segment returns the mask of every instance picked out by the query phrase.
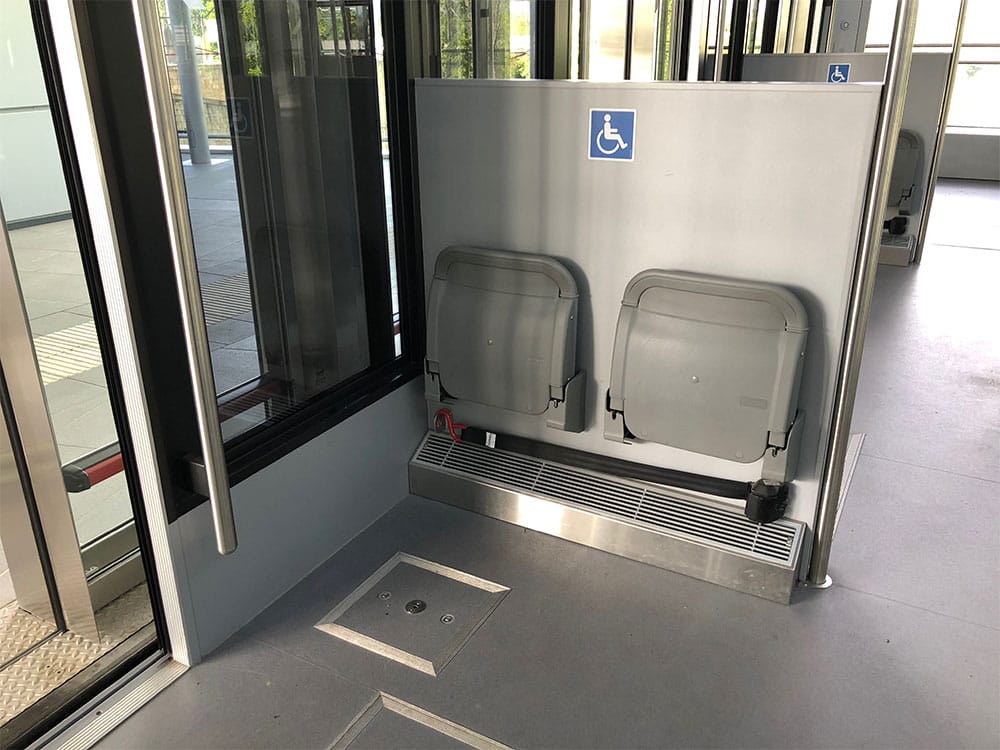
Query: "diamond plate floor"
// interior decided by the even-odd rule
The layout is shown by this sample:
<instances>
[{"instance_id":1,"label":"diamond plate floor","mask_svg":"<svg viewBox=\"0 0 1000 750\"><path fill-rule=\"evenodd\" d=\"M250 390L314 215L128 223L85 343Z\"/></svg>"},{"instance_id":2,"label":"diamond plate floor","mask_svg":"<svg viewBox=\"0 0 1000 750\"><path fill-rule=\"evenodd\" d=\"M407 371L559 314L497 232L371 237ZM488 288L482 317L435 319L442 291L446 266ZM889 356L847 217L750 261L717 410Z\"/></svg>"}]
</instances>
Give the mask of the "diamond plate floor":
<instances>
[{"instance_id":1,"label":"diamond plate floor","mask_svg":"<svg viewBox=\"0 0 1000 750\"><path fill-rule=\"evenodd\" d=\"M96 643L67 632L56 635L9 664L0 671L0 725L5 723L114 648L151 621L152 617L146 584L141 584L117 599L97 613L97 624L102 636L100 643ZM15 607L4 608L2 616L3 648L10 651L12 656L32 646L51 632L51 627Z\"/></svg>"},{"instance_id":2,"label":"diamond plate floor","mask_svg":"<svg viewBox=\"0 0 1000 750\"><path fill-rule=\"evenodd\" d=\"M27 651L42 640L56 631L54 626L19 608L14 602L0 609L0 665L3 665Z\"/></svg>"}]
</instances>

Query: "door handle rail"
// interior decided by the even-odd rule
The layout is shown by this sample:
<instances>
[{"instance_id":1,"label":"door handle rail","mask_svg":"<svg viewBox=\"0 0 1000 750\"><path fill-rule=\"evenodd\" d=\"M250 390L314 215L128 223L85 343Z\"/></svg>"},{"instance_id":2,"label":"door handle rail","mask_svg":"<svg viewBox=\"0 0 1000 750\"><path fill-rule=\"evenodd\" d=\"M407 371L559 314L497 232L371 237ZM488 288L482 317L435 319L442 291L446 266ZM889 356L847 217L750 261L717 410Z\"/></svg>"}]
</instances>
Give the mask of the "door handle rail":
<instances>
[{"instance_id":1,"label":"door handle rail","mask_svg":"<svg viewBox=\"0 0 1000 750\"><path fill-rule=\"evenodd\" d=\"M211 360L194 244L187 207L183 170L178 146L173 112L164 105L172 101L161 38L158 3L133 0L132 5L135 16L159 166L159 175L163 192L183 329L195 402L197 424L218 551L222 556L234 552L238 543Z\"/></svg>"}]
</instances>

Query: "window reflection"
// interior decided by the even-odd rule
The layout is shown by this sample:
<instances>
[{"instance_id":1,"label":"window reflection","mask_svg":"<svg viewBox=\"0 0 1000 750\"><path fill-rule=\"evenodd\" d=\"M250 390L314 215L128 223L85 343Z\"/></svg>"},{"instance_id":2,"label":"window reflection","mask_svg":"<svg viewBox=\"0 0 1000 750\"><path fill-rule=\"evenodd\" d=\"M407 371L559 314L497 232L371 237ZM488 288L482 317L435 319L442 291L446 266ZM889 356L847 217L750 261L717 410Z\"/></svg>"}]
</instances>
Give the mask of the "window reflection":
<instances>
[{"instance_id":1,"label":"window reflection","mask_svg":"<svg viewBox=\"0 0 1000 750\"><path fill-rule=\"evenodd\" d=\"M222 0L202 5L181 0L167 0L164 9L166 60L174 87L174 109L184 167L189 211L224 432L228 437L279 418L368 369L390 361L401 353L388 168L388 144L379 15L372 0ZM200 127L209 134L208 157L199 158L196 135ZM195 63L196 73L185 76L185 58Z\"/></svg>"}]
</instances>

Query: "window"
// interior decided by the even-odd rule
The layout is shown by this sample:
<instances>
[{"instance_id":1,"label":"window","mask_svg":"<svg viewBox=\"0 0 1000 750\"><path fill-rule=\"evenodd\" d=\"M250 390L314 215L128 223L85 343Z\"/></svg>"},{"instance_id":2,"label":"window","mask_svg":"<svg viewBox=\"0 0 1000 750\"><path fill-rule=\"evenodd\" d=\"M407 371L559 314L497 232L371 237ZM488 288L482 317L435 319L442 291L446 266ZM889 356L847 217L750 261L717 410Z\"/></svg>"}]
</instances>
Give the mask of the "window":
<instances>
[{"instance_id":1,"label":"window","mask_svg":"<svg viewBox=\"0 0 1000 750\"><path fill-rule=\"evenodd\" d=\"M257 434L318 399L400 358L404 350L396 269L397 261L380 3L372 0L221 0L203 5L187 0L165 0L163 10L166 62L173 87L175 112L190 218L225 439Z\"/></svg>"},{"instance_id":2,"label":"window","mask_svg":"<svg viewBox=\"0 0 1000 750\"><path fill-rule=\"evenodd\" d=\"M578 59L574 77L587 80L606 81L637 80L664 80L669 78L671 28L674 4L671 0L587 0L573 4L574 32L579 38L573 42Z\"/></svg>"},{"instance_id":3,"label":"window","mask_svg":"<svg viewBox=\"0 0 1000 750\"><path fill-rule=\"evenodd\" d=\"M534 0L439 0L438 7L441 77L462 79L475 78L523 79L533 77L532 36L532 8Z\"/></svg>"},{"instance_id":4,"label":"window","mask_svg":"<svg viewBox=\"0 0 1000 750\"><path fill-rule=\"evenodd\" d=\"M1000 5L993 0L969 0L963 40L948 119L948 126L1000 129Z\"/></svg>"},{"instance_id":5,"label":"window","mask_svg":"<svg viewBox=\"0 0 1000 750\"><path fill-rule=\"evenodd\" d=\"M948 119L948 126L979 128L1000 128L1000 41L1000 4L992 0L969 0L959 61ZM914 43L917 50L949 52L953 43L958 11L958 2L938 2L920 4ZM890 43L896 3L873 3L866 40L866 50L885 50Z\"/></svg>"}]
</instances>

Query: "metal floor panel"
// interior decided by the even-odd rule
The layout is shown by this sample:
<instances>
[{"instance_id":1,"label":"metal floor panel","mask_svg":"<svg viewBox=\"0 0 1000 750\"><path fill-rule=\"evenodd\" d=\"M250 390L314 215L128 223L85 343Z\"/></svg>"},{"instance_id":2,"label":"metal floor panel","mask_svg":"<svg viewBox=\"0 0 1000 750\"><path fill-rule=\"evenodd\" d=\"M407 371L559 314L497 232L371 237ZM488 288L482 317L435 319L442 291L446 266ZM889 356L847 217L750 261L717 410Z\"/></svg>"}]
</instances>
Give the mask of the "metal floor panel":
<instances>
[{"instance_id":1,"label":"metal floor panel","mask_svg":"<svg viewBox=\"0 0 1000 750\"><path fill-rule=\"evenodd\" d=\"M97 613L97 624L102 636L100 642L96 643L69 632L59 633L6 666L0 672L0 725L5 723L117 646L152 620L147 586L143 584L133 589Z\"/></svg>"},{"instance_id":2,"label":"metal floor panel","mask_svg":"<svg viewBox=\"0 0 1000 750\"><path fill-rule=\"evenodd\" d=\"M448 567L403 553L397 553L316 624L316 628L336 637L433 676L439 673L490 615L510 590L506 587Z\"/></svg>"}]
</instances>

